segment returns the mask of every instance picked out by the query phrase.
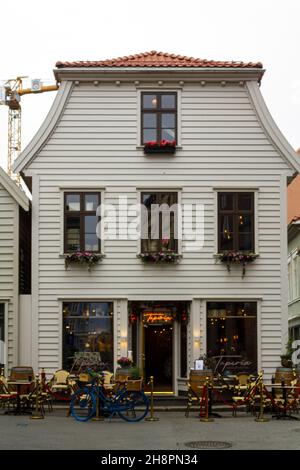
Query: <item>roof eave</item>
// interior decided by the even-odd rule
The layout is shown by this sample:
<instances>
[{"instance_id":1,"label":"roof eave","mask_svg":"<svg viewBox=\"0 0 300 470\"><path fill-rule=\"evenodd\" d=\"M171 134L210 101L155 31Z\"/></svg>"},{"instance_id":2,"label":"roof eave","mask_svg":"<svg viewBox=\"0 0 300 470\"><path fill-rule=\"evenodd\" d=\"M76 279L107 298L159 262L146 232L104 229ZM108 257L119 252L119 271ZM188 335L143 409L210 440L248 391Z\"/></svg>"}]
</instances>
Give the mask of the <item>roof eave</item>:
<instances>
[{"instance_id":1,"label":"roof eave","mask_svg":"<svg viewBox=\"0 0 300 470\"><path fill-rule=\"evenodd\" d=\"M115 76L124 74L129 75L147 74L148 75L161 74L165 75L169 74L180 75L185 75L189 74L194 75L199 75L203 78L215 80L217 74L220 77L225 77L231 80L236 80L240 79L247 80L255 80L260 82L266 69L258 68L245 68L239 67L235 68L217 67L67 67L65 68L57 68L53 71L57 81L70 80L81 77L86 78L104 75L105 76L111 75Z\"/></svg>"}]
</instances>

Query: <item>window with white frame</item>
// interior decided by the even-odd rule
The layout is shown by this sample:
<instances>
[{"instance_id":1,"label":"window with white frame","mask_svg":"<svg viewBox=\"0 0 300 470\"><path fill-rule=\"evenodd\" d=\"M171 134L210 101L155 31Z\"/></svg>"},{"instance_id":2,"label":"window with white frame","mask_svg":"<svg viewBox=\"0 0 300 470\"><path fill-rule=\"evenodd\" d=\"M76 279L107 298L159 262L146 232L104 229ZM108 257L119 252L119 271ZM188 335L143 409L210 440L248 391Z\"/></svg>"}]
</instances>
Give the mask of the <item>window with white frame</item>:
<instances>
[{"instance_id":1,"label":"window with white frame","mask_svg":"<svg viewBox=\"0 0 300 470\"><path fill-rule=\"evenodd\" d=\"M293 251L288 258L288 298L289 302L290 302L298 298L299 298L300 292L300 275L299 271L300 267L297 251Z\"/></svg>"}]
</instances>

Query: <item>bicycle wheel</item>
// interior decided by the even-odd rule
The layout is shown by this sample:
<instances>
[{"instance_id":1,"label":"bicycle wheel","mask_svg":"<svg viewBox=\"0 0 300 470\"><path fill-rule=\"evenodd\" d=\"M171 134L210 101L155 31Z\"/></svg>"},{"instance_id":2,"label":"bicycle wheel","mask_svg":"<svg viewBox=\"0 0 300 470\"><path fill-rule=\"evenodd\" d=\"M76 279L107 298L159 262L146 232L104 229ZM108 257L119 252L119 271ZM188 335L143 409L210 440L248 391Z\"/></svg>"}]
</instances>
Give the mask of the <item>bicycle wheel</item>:
<instances>
[{"instance_id":1,"label":"bicycle wheel","mask_svg":"<svg viewBox=\"0 0 300 470\"><path fill-rule=\"evenodd\" d=\"M94 394L89 389L85 388L79 390L72 395L71 400L70 406L71 414L77 421L86 421L92 418L95 413L96 409L96 398Z\"/></svg>"},{"instance_id":2,"label":"bicycle wheel","mask_svg":"<svg viewBox=\"0 0 300 470\"><path fill-rule=\"evenodd\" d=\"M145 418L149 410L149 400L147 396L143 392L137 391L124 391L118 398L116 404L117 411L120 417L124 420L130 422L137 422Z\"/></svg>"}]
</instances>

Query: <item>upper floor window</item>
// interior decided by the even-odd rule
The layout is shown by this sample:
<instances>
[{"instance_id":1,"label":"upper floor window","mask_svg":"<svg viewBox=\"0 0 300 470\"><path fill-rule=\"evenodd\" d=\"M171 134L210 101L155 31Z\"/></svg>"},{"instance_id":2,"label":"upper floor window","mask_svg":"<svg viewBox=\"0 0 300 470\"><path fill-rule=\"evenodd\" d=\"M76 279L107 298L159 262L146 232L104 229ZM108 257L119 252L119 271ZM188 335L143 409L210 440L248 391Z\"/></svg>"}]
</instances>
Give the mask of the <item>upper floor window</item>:
<instances>
[{"instance_id":1,"label":"upper floor window","mask_svg":"<svg viewBox=\"0 0 300 470\"><path fill-rule=\"evenodd\" d=\"M141 131L142 144L153 141L158 142L164 140L174 142L172 141L177 141L177 93L173 92L144 92L141 97L142 106L141 111L142 133Z\"/></svg>"},{"instance_id":2,"label":"upper floor window","mask_svg":"<svg viewBox=\"0 0 300 470\"><path fill-rule=\"evenodd\" d=\"M96 232L97 225L99 218L96 214L97 208L100 204L100 193L84 192L64 193L64 249L65 253L79 251L85 251L100 252L100 242Z\"/></svg>"},{"instance_id":3,"label":"upper floor window","mask_svg":"<svg viewBox=\"0 0 300 470\"><path fill-rule=\"evenodd\" d=\"M244 251L255 252L254 239L254 192L218 192L218 252L220 253L226 251Z\"/></svg>"},{"instance_id":4,"label":"upper floor window","mask_svg":"<svg viewBox=\"0 0 300 470\"><path fill-rule=\"evenodd\" d=\"M290 302L299 298L300 292L300 281L299 268L300 270L299 262L297 252L294 252L289 256L288 261L288 299Z\"/></svg>"},{"instance_id":5,"label":"upper floor window","mask_svg":"<svg viewBox=\"0 0 300 470\"><path fill-rule=\"evenodd\" d=\"M170 251L177 252L178 248L178 242L176 234L176 212L173 205L177 204L178 196L176 192L143 192L141 196L141 203L146 207L146 220L142 220L142 224L146 229L141 241L141 249L142 253L149 252L166 252Z\"/></svg>"}]
</instances>

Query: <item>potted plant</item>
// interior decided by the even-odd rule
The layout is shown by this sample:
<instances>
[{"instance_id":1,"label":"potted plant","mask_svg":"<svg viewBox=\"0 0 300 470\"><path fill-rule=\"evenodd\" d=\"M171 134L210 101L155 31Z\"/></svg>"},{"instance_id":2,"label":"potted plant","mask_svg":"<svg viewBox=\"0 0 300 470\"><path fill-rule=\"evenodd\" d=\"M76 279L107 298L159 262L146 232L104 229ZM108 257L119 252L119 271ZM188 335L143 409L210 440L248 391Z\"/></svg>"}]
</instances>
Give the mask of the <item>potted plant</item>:
<instances>
[{"instance_id":1,"label":"potted plant","mask_svg":"<svg viewBox=\"0 0 300 470\"><path fill-rule=\"evenodd\" d=\"M225 263L227 267L228 272L230 272L232 263L233 264L238 264L242 265L242 277L244 277L246 272L246 265L249 263L253 262L258 256L257 254L251 252L235 251L225 251L223 252L218 254L217 256L220 262Z\"/></svg>"},{"instance_id":2,"label":"potted plant","mask_svg":"<svg viewBox=\"0 0 300 470\"><path fill-rule=\"evenodd\" d=\"M281 355L281 364L283 368L292 368L293 365L292 358L293 351L292 346L292 339L290 338L287 343L286 346L286 350L285 354Z\"/></svg>"},{"instance_id":3,"label":"potted plant","mask_svg":"<svg viewBox=\"0 0 300 470\"><path fill-rule=\"evenodd\" d=\"M140 368L136 366L135 366L130 369L130 374L128 377L127 383L126 387L128 391L139 391L142 389L143 385L143 380Z\"/></svg>"},{"instance_id":4,"label":"potted plant","mask_svg":"<svg viewBox=\"0 0 300 470\"><path fill-rule=\"evenodd\" d=\"M132 366L133 366L133 360L127 357L123 356L117 360L118 367L119 366L116 371L116 377L118 376L120 381L121 380L126 380L126 378L130 375ZM120 379L120 376L121 377L123 378Z\"/></svg>"},{"instance_id":5,"label":"potted plant","mask_svg":"<svg viewBox=\"0 0 300 470\"><path fill-rule=\"evenodd\" d=\"M150 141L145 143L144 146L144 153L147 154L163 154L167 153L170 154L174 154L176 150L176 141L160 140L162 141Z\"/></svg>"},{"instance_id":6,"label":"potted plant","mask_svg":"<svg viewBox=\"0 0 300 470\"><path fill-rule=\"evenodd\" d=\"M75 252L66 254L65 258L65 262L66 270L72 264L76 264L83 265L87 266L89 271L91 270L92 266L93 266L103 259L104 255L102 254L92 252L88 251L77 251Z\"/></svg>"},{"instance_id":7,"label":"potted plant","mask_svg":"<svg viewBox=\"0 0 300 470\"><path fill-rule=\"evenodd\" d=\"M165 250L167 251L150 252L146 252L140 253L140 254L136 256L142 261L146 263L177 263L180 259L183 256L171 250Z\"/></svg>"}]
</instances>

